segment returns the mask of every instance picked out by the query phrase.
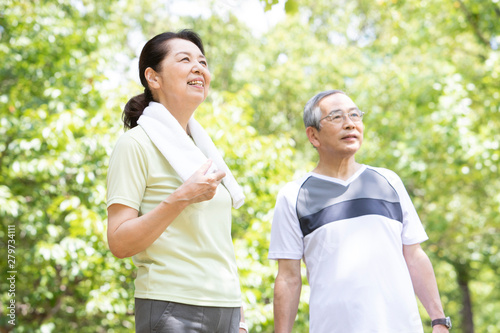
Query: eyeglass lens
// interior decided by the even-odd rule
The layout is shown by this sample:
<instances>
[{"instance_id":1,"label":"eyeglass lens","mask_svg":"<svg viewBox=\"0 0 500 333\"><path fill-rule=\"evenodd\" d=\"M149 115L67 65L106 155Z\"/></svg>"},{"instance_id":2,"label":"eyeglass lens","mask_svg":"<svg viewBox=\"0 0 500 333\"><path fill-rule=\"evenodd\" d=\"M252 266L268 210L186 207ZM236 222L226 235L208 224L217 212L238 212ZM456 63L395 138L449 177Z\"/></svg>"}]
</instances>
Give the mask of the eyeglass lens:
<instances>
[{"instance_id":1,"label":"eyeglass lens","mask_svg":"<svg viewBox=\"0 0 500 333\"><path fill-rule=\"evenodd\" d=\"M330 121L337 123L344 121L346 117L349 117L351 121L355 122L359 122L362 121L363 114L361 111L356 110L352 111L351 111L347 114L345 114L341 111L337 111L331 112L328 116L324 117L326 118Z\"/></svg>"}]
</instances>

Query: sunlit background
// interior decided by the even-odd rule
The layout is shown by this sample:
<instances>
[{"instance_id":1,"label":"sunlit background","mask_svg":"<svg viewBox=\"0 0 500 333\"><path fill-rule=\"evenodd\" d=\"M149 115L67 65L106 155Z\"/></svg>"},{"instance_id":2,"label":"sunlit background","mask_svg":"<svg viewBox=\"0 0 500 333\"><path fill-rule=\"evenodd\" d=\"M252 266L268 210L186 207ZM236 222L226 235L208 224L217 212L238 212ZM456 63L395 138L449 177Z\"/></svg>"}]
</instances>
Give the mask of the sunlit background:
<instances>
[{"instance_id":1,"label":"sunlit background","mask_svg":"<svg viewBox=\"0 0 500 333\"><path fill-rule=\"evenodd\" d=\"M345 90L365 113L365 140L356 160L362 163L394 170L402 177L430 237L422 246L433 262L446 314L452 317L455 332L500 333L499 243L500 211L500 83L500 5L497 0L286 0L165 1L140 0L4 0L0 8L0 205L1 285L0 332L133 332L134 267L131 260L112 257L106 242L106 177L109 154L122 131L121 110L130 97L143 92L138 79L137 58L146 40L163 31L192 28L202 36L213 78L210 95L194 114L210 133L248 197L243 207L233 211L233 237L240 274L246 318L252 332L273 332L273 286L277 265L267 259L270 227L277 191L287 182L312 169L317 155L306 139L301 112L306 101L319 91L336 88ZM294 332L308 332L308 290L306 276ZM14 262L8 262L8 240L15 240ZM11 284L6 282L8 271L15 271L15 292L9 292ZM431 332L429 317L420 307L426 333ZM15 304L14 326L10 321L12 299Z\"/></svg>"}]
</instances>

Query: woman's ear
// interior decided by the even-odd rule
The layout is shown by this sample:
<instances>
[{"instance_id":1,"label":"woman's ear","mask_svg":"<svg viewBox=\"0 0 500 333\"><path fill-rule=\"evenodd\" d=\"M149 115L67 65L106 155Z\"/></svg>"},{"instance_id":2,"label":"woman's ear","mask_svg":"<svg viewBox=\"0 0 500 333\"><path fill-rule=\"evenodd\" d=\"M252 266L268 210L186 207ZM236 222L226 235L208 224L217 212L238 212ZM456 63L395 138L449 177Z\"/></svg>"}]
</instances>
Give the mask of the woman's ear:
<instances>
[{"instance_id":1,"label":"woman's ear","mask_svg":"<svg viewBox=\"0 0 500 333\"><path fill-rule=\"evenodd\" d=\"M160 85L158 79L159 77L157 73L151 67L147 67L145 71L145 77L147 81L150 88L151 89L156 89L160 88Z\"/></svg>"},{"instance_id":2,"label":"woman's ear","mask_svg":"<svg viewBox=\"0 0 500 333\"><path fill-rule=\"evenodd\" d=\"M318 139L318 134L319 130L312 126L310 126L306 128L306 134L311 144L316 148L318 148L320 144L320 143Z\"/></svg>"}]
</instances>

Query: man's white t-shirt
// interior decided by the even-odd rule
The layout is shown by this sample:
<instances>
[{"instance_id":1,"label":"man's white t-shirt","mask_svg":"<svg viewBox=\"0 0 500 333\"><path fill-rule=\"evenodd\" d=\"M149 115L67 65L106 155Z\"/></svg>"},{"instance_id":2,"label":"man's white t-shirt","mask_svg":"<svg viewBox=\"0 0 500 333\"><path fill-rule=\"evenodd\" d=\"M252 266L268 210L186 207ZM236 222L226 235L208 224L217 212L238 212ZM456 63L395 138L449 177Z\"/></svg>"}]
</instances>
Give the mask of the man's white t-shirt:
<instances>
[{"instance_id":1,"label":"man's white t-shirt","mask_svg":"<svg viewBox=\"0 0 500 333\"><path fill-rule=\"evenodd\" d=\"M358 172L346 181L311 173L296 181L287 184L279 193L274 214L269 255L269 259L303 259L307 268L307 276L311 290L310 301L310 333L344 333L349 332L364 333L422 333L423 329L409 272L403 254L403 246L420 243L426 240L427 236L403 183L395 173L386 169L363 166Z\"/></svg>"}]
</instances>

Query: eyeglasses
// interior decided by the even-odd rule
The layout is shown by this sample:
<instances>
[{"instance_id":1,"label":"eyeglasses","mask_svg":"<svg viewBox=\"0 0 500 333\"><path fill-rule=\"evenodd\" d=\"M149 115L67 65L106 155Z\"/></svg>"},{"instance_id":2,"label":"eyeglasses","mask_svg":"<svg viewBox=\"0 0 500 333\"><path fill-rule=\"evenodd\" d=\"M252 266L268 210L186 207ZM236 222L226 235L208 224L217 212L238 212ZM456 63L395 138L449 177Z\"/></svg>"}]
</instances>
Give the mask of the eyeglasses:
<instances>
[{"instance_id":1,"label":"eyeglasses","mask_svg":"<svg viewBox=\"0 0 500 333\"><path fill-rule=\"evenodd\" d=\"M354 123L358 123L362 122L363 117L364 113L359 110L352 110L350 111L346 114L339 110L335 110L337 111L333 111L323 118L321 118L319 122L320 122L325 119L333 123L338 124L342 123L346 120L346 116Z\"/></svg>"}]
</instances>

